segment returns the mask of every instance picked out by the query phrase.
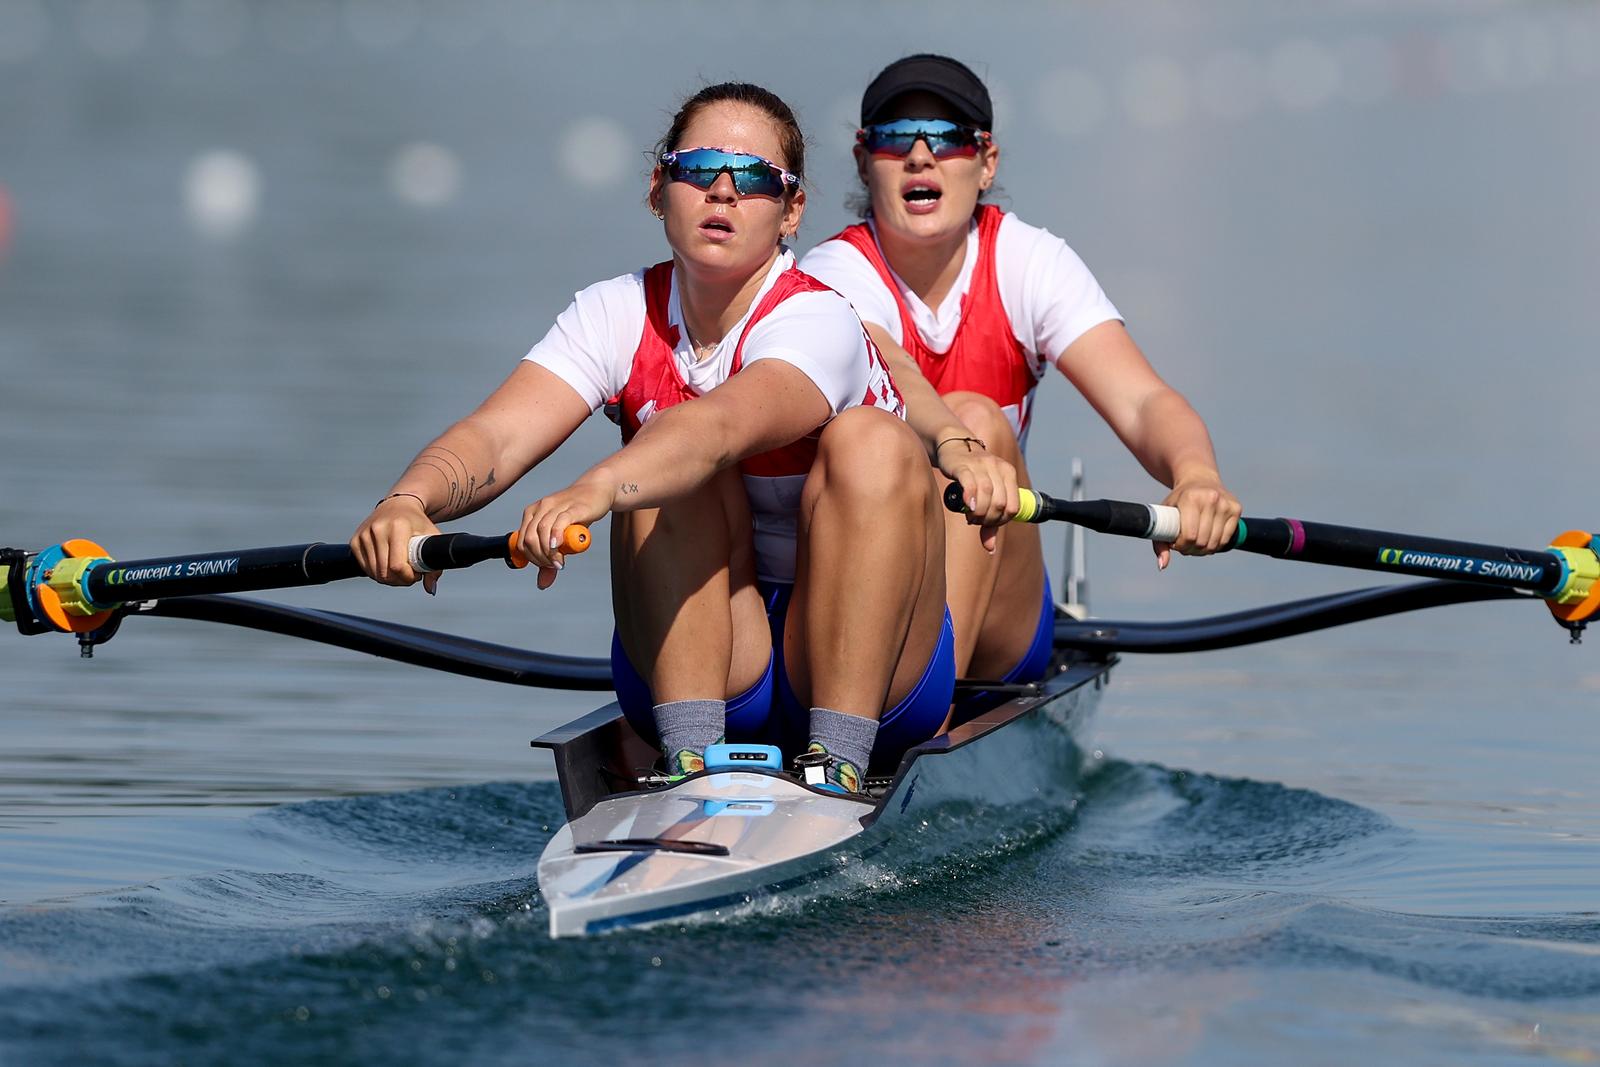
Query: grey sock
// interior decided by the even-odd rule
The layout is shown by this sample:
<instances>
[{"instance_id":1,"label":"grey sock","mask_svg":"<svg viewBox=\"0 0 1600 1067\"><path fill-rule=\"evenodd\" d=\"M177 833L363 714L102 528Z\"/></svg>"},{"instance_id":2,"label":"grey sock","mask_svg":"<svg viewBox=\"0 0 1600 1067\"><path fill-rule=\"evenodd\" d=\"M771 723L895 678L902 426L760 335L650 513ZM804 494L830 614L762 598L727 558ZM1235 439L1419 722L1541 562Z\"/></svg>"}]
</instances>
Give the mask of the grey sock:
<instances>
[{"instance_id":1,"label":"grey sock","mask_svg":"<svg viewBox=\"0 0 1600 1067\"><path fill-rule=\"evenodd\" d=\"M823 708L811 708L810 713L810 751L822 750L833 756L836 762L827 771L829 780L853 792L860 792L878 727L878 721Z\"/></svg>"},{"instance_id":2,"label":"grey sock","mask_svg":"<svg viewBox=\"0 0 1600 1067\"><path fill-rule=\"evenodd\" d=\"M707 747L722 740L725 734L726 702L722 700L685 700L655 705L653 713L662 749L667 757L669 773L680 774L703 768L703 755Z\"/></svg>"}]
</instances>

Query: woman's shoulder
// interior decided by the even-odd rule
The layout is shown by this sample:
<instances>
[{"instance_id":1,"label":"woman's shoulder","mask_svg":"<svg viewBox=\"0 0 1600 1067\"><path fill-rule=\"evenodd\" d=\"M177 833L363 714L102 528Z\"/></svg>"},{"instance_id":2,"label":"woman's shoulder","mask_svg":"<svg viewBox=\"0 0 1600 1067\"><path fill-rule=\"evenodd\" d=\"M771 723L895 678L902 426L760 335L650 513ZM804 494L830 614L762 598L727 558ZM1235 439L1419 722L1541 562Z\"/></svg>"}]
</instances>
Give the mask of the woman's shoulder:
<instances>
[{"instance_id":1,"label":"woman's shoulder","mask_svg":"<svg viewBox=\"0 0 1600 1067\"><path fill-rule=\"evenodd\" d=\"M786 317L805 317L813 321L833 319L859 328L859 321L851 304L827 279L814 275L803 267L795 269L796 286L793 291L772 310L771 316Z\"/></svg>"},{"instance_id":2,"label":"woman's shoulder","mask_svg":"<svg viewBox=\"0 0 1600 1067\"><path fill-rule=\"evenodd\" d=\"M1066 242L1046 228L1028 223L1012 212L1004 212L1001 218L996 238L999 242L1028 248L1030 250L1040 245L1066 247Z\"/></svg>"},{"instance_id":3,"label":"woman's shoulder","mask_svg":"<svg viewBox=\"0 0 1600 1067\"><path fill-rule=\"evenodd\" d=\"M1088 270L1086 264L1068 242L1048 229L1025 222L1012 213L1006 213L1002 218L995 240L995 252L998 265L1002 271L1015 266L1018 272L1031 272L1048 269L1074 272Z\"/></svg>"},{"instance_id":4,"label":"woman's shoulder","mask_svg":"<svg viewBox=\"0 0 1600 1067\"><path fill-rule=\"evenodd\" d=\"M841 237L834 237L820 243L805 254L799 265L801 270L818 279L851 301L868 302L876 296L892 296L878 271L861 247Z\"/></svg>"},{"instance_id":5,"label":"woman's shoulder","mask_svg":"<svg viewBox=\"0 0 1600 1067\"><path fill-rule=\"evenodd\" d=\"M575 302L607 304L632 302L642 299L645 289L645 277L649 269L642 268L633 272L596 281L581 289L575 295Z\"/></svg>"},{"instance_id":6,"label":"woman's shoulder","mask_svg":"<svg viewBox=\"0 0 1600 1067\"><path fill-rule=\"evenodd\" d=\"M795 284L789 293L750 328L747 338L752 351L763 351L770 347L780 350L795 348L820 352L839 350L852 353L865 343L862 323L850 301L826 283L801 270L795 270L791 276Z\"/></svg>"},{"instance_id":7,"label":"woman's shoulder","mask_svg":"<svg viewBox=\"0 0 1600 1067\"><path fill-rule=\"evenodd\" d=\"M800 268L808 273L813 273L812 267L820 265L825 267L842 264L866 263L866 256L861 246L847 235L858 228L872 238L864 223L859 223L820 242L805 253L799 262Z\"/></svg>"},{"instance_id":8,"label":"woman's shoulder","mask_svg":"<svg viewBox=\"0 0 1600 1067\"><path fill-rule=\"evenodd\" d=\"M552 332L580 348L608 358L621 358L631 352L638 342L648 318L646 269L597 281L576 292L567 308L558 318Z\"/></svg>"}]
</instances>

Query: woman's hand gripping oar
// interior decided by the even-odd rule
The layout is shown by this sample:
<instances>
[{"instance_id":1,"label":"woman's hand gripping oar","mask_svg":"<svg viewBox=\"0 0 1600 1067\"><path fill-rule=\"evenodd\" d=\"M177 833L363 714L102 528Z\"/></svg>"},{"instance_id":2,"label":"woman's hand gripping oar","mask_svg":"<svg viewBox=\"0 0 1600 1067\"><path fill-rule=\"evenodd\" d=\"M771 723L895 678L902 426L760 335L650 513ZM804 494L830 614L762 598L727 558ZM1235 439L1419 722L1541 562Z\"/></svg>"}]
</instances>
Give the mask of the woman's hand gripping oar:
<instances>
[{"instance_id":1,"label":"woman's hand gripping oar","mask_svg":"<svg viewBox=\"0 0 1600 1067\"><path fill-rule=\"evenodd\" d=\"M616 493L607 479L585 476L567 488L543 497L526 507L518 536L519 550L539 568L538 589L550 588L564 564L565 556L584 551L589 543L588 526L608 514L616 501ZM581 548L572 534L574 530L582 530Z\"/></svg>"},{"instance_id":2,"label":"woman's hand gripping oar","mask_svg":"<svg viewBox=\"0 0 1600 1067\"><path fill-rule=\"evenodd\" d=\"M420 580L429 595L435 594L442 568L430 565L420 553L421 546L433 537L441 536L439 529L427 516L419 499L408 494L399 494L381 501L352 537L350 546L363 571L375 580L387 585L408 586ZM556 547L564 554L579 554L589 548L590 536L587 526L565 523ZM508 536L510 552L505 561L514 568L523 568L533 561L523 547L523 530ZM538 586L547 589L554 576L554 572L541 563Z\"/></svg>"}]
</instances>

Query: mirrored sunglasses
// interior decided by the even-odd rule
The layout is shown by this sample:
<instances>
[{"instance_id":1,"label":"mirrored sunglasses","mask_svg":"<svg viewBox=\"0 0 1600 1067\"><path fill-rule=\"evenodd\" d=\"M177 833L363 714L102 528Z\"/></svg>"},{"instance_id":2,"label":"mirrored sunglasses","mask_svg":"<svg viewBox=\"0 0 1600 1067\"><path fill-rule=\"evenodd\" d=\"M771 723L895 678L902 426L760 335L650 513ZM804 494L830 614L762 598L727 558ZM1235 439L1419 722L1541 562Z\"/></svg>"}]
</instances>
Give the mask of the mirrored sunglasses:
<instances>
[{"instance_id":1,"label":"mirrored sunglasses","mask_svg":"<svg viewBox=\"0 0 1600 1067\"><path fill-rule=\"evenodd\" d=\"M787 190L800 184L798 176L760 156L706 147L665 152L657 159L671 180L687 183L701 189L709 190L723 173L728 173L739 196L782 197Z\"/></svg>"},{"instance_id":2,"label":"mirrored sunglasses","mask_svg":"<svg viewBox=\"0 0 1600 1067\"><path fill-rule=\"evenodd\" d=\"M992 139L987 131L945 120L906 118L867 126L857 132L857 141L872 154L900 158L910 154L918 140L922 140L936 159L976 156L981 147L990 143Z\"/></svg>"}]
</instances>

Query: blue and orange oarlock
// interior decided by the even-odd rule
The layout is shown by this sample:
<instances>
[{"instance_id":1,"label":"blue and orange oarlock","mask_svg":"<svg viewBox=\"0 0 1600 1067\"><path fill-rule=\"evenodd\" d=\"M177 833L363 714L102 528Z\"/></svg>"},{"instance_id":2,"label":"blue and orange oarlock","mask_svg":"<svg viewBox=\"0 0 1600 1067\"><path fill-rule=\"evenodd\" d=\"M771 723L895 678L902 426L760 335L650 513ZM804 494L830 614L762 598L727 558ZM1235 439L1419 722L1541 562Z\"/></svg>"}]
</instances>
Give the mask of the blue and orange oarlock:
<instances>
[{"instance_id":1,"label":"blue and orange oarlock","mask_svg":"<svg viewBox=\"0 0 1600 1067\"><path fill-rule=\"evenodd\" d=\"M1574 631L1574 638L1600 610L1600 558L1594 549L1594 535L1586 531L1572 530L1561 534L1552 541L1550 551L1560 556L1566 567L1566 578L1561 587L1547 598L1547 606L1558 622Z\"/></svg>"},{"instance_id":2,"label":"blue and orange oarlock","mask_svg":"<svg viewBox=\"0 0 1600 1067\"><path fill-rule=\"evenodd\" d=\"M0 558L0 582L5 585L8 595L0 599L0 620L14 622L26 633L51 631L81 633L93 631L108 622L118 604L96 605L85 592L83 578L93 565L111 562L107 551L95 542L84 539L72 539L30 556L10 549Z\"/></svg>"}]
</instances>

